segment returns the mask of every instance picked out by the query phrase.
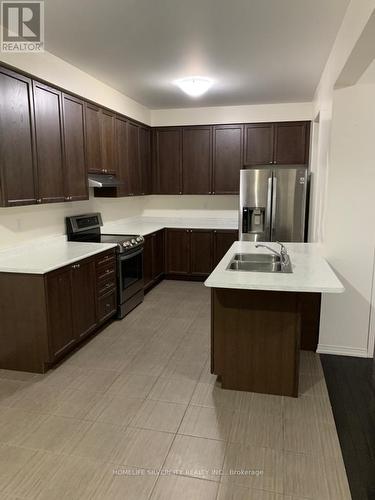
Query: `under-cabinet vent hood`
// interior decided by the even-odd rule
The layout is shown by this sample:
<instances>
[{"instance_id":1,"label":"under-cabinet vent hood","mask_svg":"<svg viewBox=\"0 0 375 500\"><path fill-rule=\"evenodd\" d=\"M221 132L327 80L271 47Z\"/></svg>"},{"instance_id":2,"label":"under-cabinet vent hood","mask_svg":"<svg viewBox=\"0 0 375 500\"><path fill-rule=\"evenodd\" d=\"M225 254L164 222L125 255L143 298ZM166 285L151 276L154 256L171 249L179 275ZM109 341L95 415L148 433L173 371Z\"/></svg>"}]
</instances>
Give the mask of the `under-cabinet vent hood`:
<instances>
[{"instance_id":1,"label":"under-cabinet vent hood","mask_svg":"<svg viewBox=\"0 0 375 500\"><path fill-rule=\"evenodd\" d=\"M122 184L114 175L102 174L89 174L88 178L89 182L89 187L99 188L112 187L116 187L121 185Z\"/></svg>"}]
</instances>

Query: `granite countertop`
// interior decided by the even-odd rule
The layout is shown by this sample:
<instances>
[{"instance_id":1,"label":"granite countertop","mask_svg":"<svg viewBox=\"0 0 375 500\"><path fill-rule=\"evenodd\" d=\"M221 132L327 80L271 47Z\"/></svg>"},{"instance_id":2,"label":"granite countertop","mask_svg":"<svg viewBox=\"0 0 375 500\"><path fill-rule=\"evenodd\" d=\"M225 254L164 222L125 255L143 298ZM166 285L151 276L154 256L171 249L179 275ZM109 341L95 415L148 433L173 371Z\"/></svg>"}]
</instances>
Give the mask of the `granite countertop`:
<instances>
[{"instance_id":1,"label":"granite countertop","mask_svg":"<svg viewBox=\"0 0 375 500\"><path fill-rule=\"evenodd\" d=\"M227 270L228 265L235 253L270 253L265 248L256 248L254 242L236 241L232 246L205 282L206 287L217 288L259 290L291 291L301 292L343 293L345 289L327 262L322 256L318 244L310 243L285 243L289 253L293 269L293 273L275 273L239 271ZM265 243L279 251L280 247L274 243Z\"/></svg>"},{"instance_id":2,"label":"granite countertop","mask_svg":"<svg viewBox=\"0 0 375 500\"><path fill-rule=\"evenodd\" d=\"M92 243L68 242L65 238L61 237L41 242L38 244L34 243L4 250L0 252L0 272L36 274L44 274L57 269L116 247L116 244Z\"/></svg>"}]
</instances>

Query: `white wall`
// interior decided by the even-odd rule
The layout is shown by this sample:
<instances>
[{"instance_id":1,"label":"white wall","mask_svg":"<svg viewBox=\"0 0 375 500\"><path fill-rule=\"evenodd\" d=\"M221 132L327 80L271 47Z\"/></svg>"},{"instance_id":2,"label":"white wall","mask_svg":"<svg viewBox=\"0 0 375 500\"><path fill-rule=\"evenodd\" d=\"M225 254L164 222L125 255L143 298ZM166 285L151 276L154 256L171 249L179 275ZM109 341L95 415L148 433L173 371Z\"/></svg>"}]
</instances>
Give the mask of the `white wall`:
<instances>
[{"instance_id":1,"label":"white wall","mask_svg":"<svg viewBox=\"0 0 375 500\"><path fill-rule=\"evenodd\" d=\"M109 222L127 217L141 215L143 208L143 198L139 197L112 199L94 198L92 192L90 192L90 200L78 202L36 205L22 207L0 208L0 248L11 246L26 242L33 239L44 238L65 234L65 216L98 211L102 213L104 222Z\"/></svg>"},{"instance_id":2,"label":"white wall","mask_svg":"<svg viewBox=\"0 0 375 500\"><path fill-rule=\"evenodd\" d=\"M13 54L0 52L0 61L4 62L17 68L81 96L146 124L150 124L150 110L137 102L112 88L70 64L48 52L37 54Z\"/></svg>"},{"instance_id":3,"label":"white wall","mask_svg":"<svg viewBox=\"0 0 375 500\"><path fill-rule=\"evenodd\" d=\"M375 105L375 85L358 85L334 91L330 164L329 169L325 221L324 252L330 263L338 274L346 289L344 294L323 296L319 351L352 355L365 356L373 354L373 346L369 351L369 322L371 307L375 241L375 178L374 155Z\"/></svg>"},{"instance_id":4,"label":"white wall","mask_svg":"<svg viewBox=\"0 0 375 500\"><path fill-rule=\"evenodd\" d=\"M312 103L305 102L303 103L288 103L236 106L210 107L174 109L151 110L151 122L152 126L215 124L278 121L288 121L311 120L313 115L313 110Z\"/></svg>"}]
</instances>

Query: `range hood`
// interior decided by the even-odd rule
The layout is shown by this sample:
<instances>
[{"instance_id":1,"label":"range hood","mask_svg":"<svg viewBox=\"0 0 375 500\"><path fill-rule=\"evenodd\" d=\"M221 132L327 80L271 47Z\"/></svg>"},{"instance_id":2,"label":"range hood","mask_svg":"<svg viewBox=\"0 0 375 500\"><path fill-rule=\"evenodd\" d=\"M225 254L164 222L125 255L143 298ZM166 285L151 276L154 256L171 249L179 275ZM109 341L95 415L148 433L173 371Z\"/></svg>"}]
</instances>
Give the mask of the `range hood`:
<instances>
[{"instance_id":1,"label":"range hood","mask_svg":"<svg viewBox=\"0 0 375 500\"><path fill-rule=\"evenodd\" d=\"M99 188L114 187L120 186L122 184L114 175L102 174L89 174L88 177L89 183L89 187Z\"/></svg>"}]
</instances>

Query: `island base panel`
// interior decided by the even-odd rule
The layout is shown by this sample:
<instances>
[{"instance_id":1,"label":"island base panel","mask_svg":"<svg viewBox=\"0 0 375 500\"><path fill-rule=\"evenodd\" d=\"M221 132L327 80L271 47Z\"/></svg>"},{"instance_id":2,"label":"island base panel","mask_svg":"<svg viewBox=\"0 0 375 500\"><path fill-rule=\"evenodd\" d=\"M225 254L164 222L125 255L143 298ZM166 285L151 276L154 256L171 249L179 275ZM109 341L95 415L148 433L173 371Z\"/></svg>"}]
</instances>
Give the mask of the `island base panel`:
<instances>
[{"instance_id":1,"label":"island base panel","mask_svg":"<svg viewBox=\"0 0 375 500\"><path fill-rule=\"evenodd\" d=\"M213 288L212 292L211 353L211 372L221 376L223 389L228 389L298 397L298 383L301 319L300 300L299 293L286 292L223 289Z\"/></svg>"}]
</instances>

